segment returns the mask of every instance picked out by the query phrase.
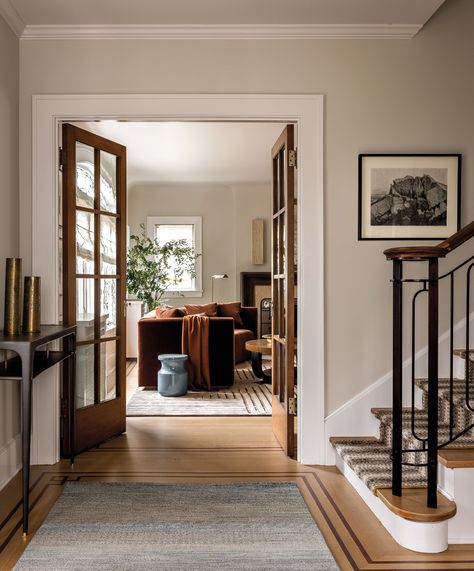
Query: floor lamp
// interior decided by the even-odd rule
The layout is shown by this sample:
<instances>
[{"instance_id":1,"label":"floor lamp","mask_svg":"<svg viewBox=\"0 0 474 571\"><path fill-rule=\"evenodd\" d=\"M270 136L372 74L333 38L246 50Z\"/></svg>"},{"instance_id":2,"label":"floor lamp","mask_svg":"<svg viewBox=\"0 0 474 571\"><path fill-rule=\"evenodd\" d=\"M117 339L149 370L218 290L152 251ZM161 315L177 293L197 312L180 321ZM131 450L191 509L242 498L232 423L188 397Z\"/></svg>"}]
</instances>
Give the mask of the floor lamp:
<instances>
[{"instance_id":1,"label":"floor lamp","mask_svg":"<svg viewBox=\"0 0 474 571\"><path fill-rule=\"evenodd\" d=\"M211 276L211 300L213 303L214 299L214 280L223 279L229 278L227 274L217 274Z\"/></svg>"}]
</instances>

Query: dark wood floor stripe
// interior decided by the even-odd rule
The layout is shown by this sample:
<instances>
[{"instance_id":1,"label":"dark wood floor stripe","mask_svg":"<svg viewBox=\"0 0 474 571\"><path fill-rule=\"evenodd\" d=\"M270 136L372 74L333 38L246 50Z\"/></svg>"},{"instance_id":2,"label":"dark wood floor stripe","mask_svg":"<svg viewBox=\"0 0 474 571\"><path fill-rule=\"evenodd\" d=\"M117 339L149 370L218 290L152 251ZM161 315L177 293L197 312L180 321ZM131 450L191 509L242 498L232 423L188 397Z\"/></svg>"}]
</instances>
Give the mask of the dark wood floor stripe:
<instances>
[{"instance_id":1,"label":"dark wood floor stripe","mask_svg":"<svg viewBox=\"0 0 474 571\"><path fill-rule=\"evenodd\" d=\"M306 478L304 476L303 481L309 493L318 507L319 510L323 516L327 524L337 541L341 549L344 553L347 559L351 565L354 571L359 571L359 567L356 563L348 549L345 543L342 539L319 499L308 483Z\"/></svg>"}]
</instances>

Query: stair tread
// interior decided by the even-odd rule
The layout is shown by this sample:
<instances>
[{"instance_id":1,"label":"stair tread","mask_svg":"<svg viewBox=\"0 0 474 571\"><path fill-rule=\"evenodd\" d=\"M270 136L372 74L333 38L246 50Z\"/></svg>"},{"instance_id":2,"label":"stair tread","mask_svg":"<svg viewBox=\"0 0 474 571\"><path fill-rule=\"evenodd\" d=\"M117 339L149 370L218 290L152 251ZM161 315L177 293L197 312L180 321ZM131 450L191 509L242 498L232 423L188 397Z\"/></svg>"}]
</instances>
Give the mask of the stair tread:
<instances>
[{"instance_id":1,"label":"stair tread","mask_svg":"<svg viewBox=\"0 0 474 571\"><path fill-rule=\"evenodd\" d=\"M438 492L437 497L438 508L429 508L426 504L426 487L404 489L401 496L394 496L391 488L378 488L375 493L385 504L391 511L404 518L412 521L423 522L435 522L444 521L453 517L456 513L456 504Z\"/></svg>"},{"instance_id":2,"label":"stair tread","mask_svg":"<svg viewBox=\"0 0 474 571\"><path fill-rule=\"evenodd\" d=\"M449 468L474 468L474 447L470 448L447 448L443 449L438 452L438 458L441 464L442 464Z\"/></svg>"}]
</instances>

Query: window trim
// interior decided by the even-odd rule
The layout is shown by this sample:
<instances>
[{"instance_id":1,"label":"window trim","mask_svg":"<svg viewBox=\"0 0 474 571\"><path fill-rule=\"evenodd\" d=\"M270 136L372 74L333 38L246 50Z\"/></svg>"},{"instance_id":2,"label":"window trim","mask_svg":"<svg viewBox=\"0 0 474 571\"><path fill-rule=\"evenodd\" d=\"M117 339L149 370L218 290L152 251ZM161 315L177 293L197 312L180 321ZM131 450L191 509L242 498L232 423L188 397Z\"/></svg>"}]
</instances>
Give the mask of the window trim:
<instances>
[{"instance_id":1,"label":"window trim","mask_svg":"<svg viewBox=\"0 0 474 571\"><path fill-rule=\"evenodd\" d=\"M203 297L202 282L202 216L148 216L146 225L147 234L152 240L155 236L155 229L156 225L171 225L173 224L194 225L194 229L195 253L199 256L196 260L196 266L195 289L175 291L177 290L167 290L166 295L170 297Z\"/></svg>"}]
</instances>

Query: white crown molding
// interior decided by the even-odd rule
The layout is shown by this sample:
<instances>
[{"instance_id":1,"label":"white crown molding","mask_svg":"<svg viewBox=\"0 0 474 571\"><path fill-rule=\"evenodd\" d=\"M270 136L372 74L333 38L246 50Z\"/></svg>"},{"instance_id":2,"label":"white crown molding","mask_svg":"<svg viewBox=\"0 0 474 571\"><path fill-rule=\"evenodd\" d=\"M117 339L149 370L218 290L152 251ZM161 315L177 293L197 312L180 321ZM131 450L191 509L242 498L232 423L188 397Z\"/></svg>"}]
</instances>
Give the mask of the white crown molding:
<instances>
[{"instance_id":1,"label":"white crown molding","mask_svg":"<svg viewBox=\"0 0 474 571\"><path fill-rule=\"evenodd\" d=\"M16 35L17 35L20 39L25 29L25 23L20 16L9 0L0 0L0 14L4 19Z\"/></svg>"},{"instance_id":2,"label":"white crown molding","mask_svg":"<svg viewBox=\"0 0 474 571\"><path fill-rule=\"evenodd\" d=\"M51 40L92 39L96 40L111 39L412 39L421 28L422 24L396 25L313 25L308 25L146 25L63 25L55 26L29 25L24 29L21 39L26 40ZM9 0L0 0L1 3Z\"/></svg>"}]
</instances>

